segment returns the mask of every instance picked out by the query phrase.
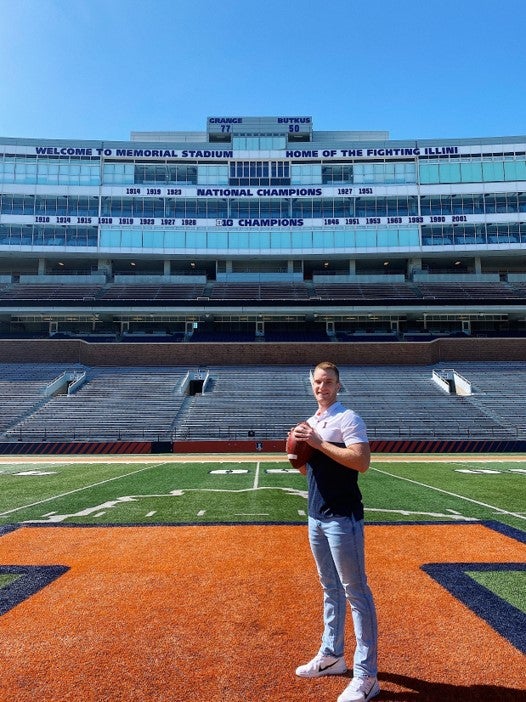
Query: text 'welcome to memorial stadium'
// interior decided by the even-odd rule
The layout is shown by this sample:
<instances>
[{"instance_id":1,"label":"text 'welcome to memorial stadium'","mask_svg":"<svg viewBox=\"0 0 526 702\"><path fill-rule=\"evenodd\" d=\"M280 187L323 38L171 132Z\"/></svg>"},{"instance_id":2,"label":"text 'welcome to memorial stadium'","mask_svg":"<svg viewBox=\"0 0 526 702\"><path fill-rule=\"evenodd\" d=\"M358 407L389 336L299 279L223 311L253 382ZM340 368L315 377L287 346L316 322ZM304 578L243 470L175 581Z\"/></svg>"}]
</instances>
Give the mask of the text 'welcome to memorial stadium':
<instances>
[{"instance_id":1,"label":"text 'welcome to memorial stadium'","mask_svg":"<svg viewBox=\"0 0 526 702\"><path fill-rule=\"evenodd\" d=\"M121 342L145 337L176 342L221 341L350 341L361 339L408 341L447 336L492 337L526 337L526 136L393 141L386 132L315 131L311 117L210 117L205 131L133 133L127 142L0 138L0 336L7 337L68 337Z\"/></svg>"}]
</instances>

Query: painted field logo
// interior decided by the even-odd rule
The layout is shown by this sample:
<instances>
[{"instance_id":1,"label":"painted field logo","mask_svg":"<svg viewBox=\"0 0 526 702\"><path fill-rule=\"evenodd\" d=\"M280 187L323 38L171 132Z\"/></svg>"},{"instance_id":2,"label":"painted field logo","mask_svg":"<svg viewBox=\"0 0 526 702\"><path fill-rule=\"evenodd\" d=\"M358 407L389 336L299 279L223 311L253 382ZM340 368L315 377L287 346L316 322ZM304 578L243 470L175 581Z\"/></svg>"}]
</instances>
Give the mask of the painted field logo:
<instances>
[{"instance_id":1,"label":"painted field logo","mask_svg":"<svg viewBox=\"0 0 526 702\"><path fill-rule=\"evenodd\" d=\"M307 689L294 678L294 666L319 644L321 604L304 526L169 526L77 527L57 525L5 529L0 541L0 563L6 572L39 581L43 589L35 588L0 617L0 655L5 663L0 681L0 699L21 702L68 699L121 702L144 700L246 701L275 702L276 688L287 702L305 702ZM520 700L523 686L523 640L501 626L512 610L493 606L497 620L490 621L460 581L472 570L524 568L524 534L504 528L505 534L478 522L465 524L367 525L366 535L370 580L377 602L380 626L380 681L399 701L415 699L408 686L432 702L460 699L488 701ZM324 682L323 696L336 698L342 680ZM524 626L525 614L516 608L515 623ZM58 564L63 572L45 570Z\"/></svg>"}]
</instances>

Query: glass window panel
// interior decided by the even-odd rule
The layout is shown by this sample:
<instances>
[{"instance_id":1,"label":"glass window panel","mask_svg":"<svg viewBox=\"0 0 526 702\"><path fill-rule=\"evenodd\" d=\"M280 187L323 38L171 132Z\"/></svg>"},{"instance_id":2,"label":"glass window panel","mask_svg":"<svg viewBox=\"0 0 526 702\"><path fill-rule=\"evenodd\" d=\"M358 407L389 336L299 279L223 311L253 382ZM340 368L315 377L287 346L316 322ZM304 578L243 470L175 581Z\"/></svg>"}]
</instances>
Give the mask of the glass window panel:
<instances>
[{"instance_id":1,"label":"glass window panel","mask_svg":"<svg viewBox=\"0 0 526 702\"><path fill-rule=\"evenodd\" d=\"M15 181L15 164L13 160L13 162L7 161L2 162L4 163L0 162L0 181L8 183Z\"/></svg>"},{"instance_id":2,"label":"glass window panel","mask_svg":"<svg viewBox=\"0 0 526 702\"><path fill-rule=\"evenodd\" d=\"M505 180L526 180L526 161L517 160L515 161L504 161L504 168Z\"/></svg>"},{"instance_id":3,"label":"glass window panel","mask_svg":"<svg viewBox=\"0 0 526 702\"><path fill-rule=\"evenodd\" d=\"M295 249L300 248L304 248L308 249L312 248L313 231L309 230L300 230L293 229L291 232L291 248Z\"/></svg>"},{"instance_id":4,"label":"glass window panel","mask_svg":"<svg viewBox=\"0 0 526 702\"><path fill-rule=\"evenodd\" d=\"M281 150L286 148L286 137L273 136L271 137L259 137L259 148L262 149L277 150Z\"/></svg>"},{"instance_id":5,"label":"glass window panel","mask_svg":"<svg viewBox=\"0 0 526 702\"><path fill-rule=\"evenodd\" d=\"M286 136L246 136L244 137L233 137L232 142L233 148L236 150L282 150L286 148Z\"/></svg>"},{"instance_id":6,"label":"glass window panel","mask_svg":"<svg viewBox=\"0 0 526 702\"><path fill-rule=\"evenodd\" d=\"M330 249L334 248L334 232L329 229L315 229L312 233L312 247L315 249Z\"/></svg>"},{"instance_id":7,"label":"glass window panel","mask_svg":"<svg viewBox=\"0 0 526 702\"><path fill-rule=\"evenodd\" d=\"M398 230L394 229L379 229L377 232L376 246L381 247L390 247L398 245Z\"/></svg>"},{"instance_id":8,"label":"glass window panel","mask_svg":"<svg viewBox=\"0 0 526 702\"><path fill-rule=\"evenodd\" d=\"M66 229L66 246L97 246L97 230L93 228L83 227L78 227L80 228Z\"/></svg>"},{"instance_id":9,"label":"glass window panel","mask_svg":"<svg viewBox=\"0 0 526 702\"><path fill-rule=\"evenodd\" d=\"M440 173L440 183L457 183L461 182L460 167L460 163L452 162L447 162L449 163L442 162L439 167Z\"/></svg>"},{"instance_id":10,"label":"glass window panel","mask_svg":"<svg viewBox=\"0 0 526 702\"><path fill-rule=\"evenodd\" d=\"M215 231L213 230L208 232L207 237L207 248L212 249L228 249L228 233L225 231Z\"/></svg>"},{"instance_id":11,"label":"glass window panel","mask_svg":"<svg viewBox=\"0 0 526 702\"><path fill-rule=\"evenodd\" d=\"M343 199L335 199L333 202L333 217L346 217L350 216L351 212L350 207L350 201Z\"/></svg>"},{"instance_id":12,"label":"glass window panel","mask_svg":"<svg viewBox=\"0 0 526 702\"><path fill-rule=\"evenodd\" d=\"M419 168L420 178L420 182L423 184L430 184L439 182L439 167L438 163L421 163Z\"/></svg>"},{"instance_id":13,"label":"glass window panel","mask_svg":"<svg viewBox=\"0 0 526 702\"><path fill-rule=\"evenodd\" d=\"M102 182L105 184L124 184L122 185L134 184L135 180L135 167L133 163L129 164L113 164L104 164L103 171Z\"/></svg>"},{"instance_id":14,"label":"glass window panel","mask_svg":"<svg viewBox=\"0 0 526 702\"><path fill-rule=\"evenodd\" d=\"M126 229L122 230L121 239L122 245L123 247L138 248L142 248L143 244L142 235L142 231Z\"/></svg>"},{"instance_id":15,"label":"glass window panel","mask_svg":"<svg viewBox=\"0 0 526 702\"><path fill-rule=\"evenodd\" d=\"M395 182L395 164L393 163L380 164L376 169L376 178L377 182L382 182L391 183Z\"/></svg>"},{"instance_id":16,"label":"glass window panel","mask_svg":"<svg viewBox=\"0 0 526 702\"><path fill-rule=\"evenodd\" d=\"M291 245L291 234L290 230L274 230L270 232L271 242L271 249L290 249Z\"/></svg>"},{"instance_id":17,"label":"glass window panel","mask_svg":"<svg viewBox=\"0 0 526 702\"><path fill-rule=\"evenodd\" d=\"M162 230L152 230L148 229L143 231L143 246L147 248L163 248L164 244L164 236Z\"/></svg>"},{"instance_id":18,"label":"glass window panel","mask_svg":"<svg viewBox=\"0 0 526 702\"><path fill-rule=\"evenodd\" d=\"M45 232L43 227L35 227L33 231L33 241L35 245L44 245L45 243L46 237Z\"/></svg>"},{"instance_id":19,"label":"glass window panel","mask_svg":"<svg viewBox=\"0 0 526 702\"><path fill-rule=\"evenodd\" d=\"M164 230L164 247L167 248L177 249L181 249L185 248L186 244L186 232L179 230Z\"/></svg>"},{"instance_id":20,"label":"glass window panel","mask_svg":"<svg viewBox=\"0 0 526 702\"><path fill-rule=\"evenodd\" d=\"M396 163L395 166L395 174L394 179L396 183L416 183L416 163Z\"/></svg>"},{"instance_id":21,"label":"glass window panel","mask_svg":"<svg viewBox=\"0 0 526 702\"><path fill-rule=\"evenodd\" d=\"M482 168L483 178L484 182L499 181L499 182L504 180L504 163L501 161L484 161L482 164Z\"/></svg>"},{"instance_id":22,"label":"glass window panel","mask_svg":"<svg viewBox=\"0 0 526 702\"><path fill-rule=\"evenodd\" d=\"M461 182L482 182L482 162L463 162L460 164L461 176Z\"/></svg>"},{"instance_id":23,"label":"glass window panel","mask_svg":"<svg viewBox=\"0 0 526 702\"><path fill-rule=\"evenodd\" d=\"M321 164L310 164L302 165L294 164L290 166L291 182L292 185L316 185L322 183L322 169Z\"/></svg>"},{"instance_id":24,"label":"glass window panel","mask_svg":"<svg viewBox=\"0 0 526 702\"><path fill-rule=\"evenodd\" d=\"M362 230L358 229L360 230L356 230L356 244L357 248L371 246L376 246L376 234L375 230L370 231L368 230Z\"/></svg>"},{"instance_id":25,"label":"glass window panel","mask_svg":"<svg viewBox=\"0 0 526 702\"><path fill-rule=\"evenodd\" d=\"M271 244L271 235L270 231L258 231L254 232L251 238L251 248L264 249L270 248Z\"/></svg>"},{"instance_id":26,"label":"glass window panel","mask_svg":"<svg viewBox=\"0 0 526 702\"><path fill-rule=\"evenodd\" d=\"M356 245L356 234L355 230L335 230L334 233L334 244L336 248L354 248Z\"/></svg>"},{"instance_id":27,"label":"glass window panel","mask_svg":"<svg viewBox=\"0 0 526 702\"><path fill-rule=\"evenodd\" d=\"M206 249L206 232L202 231L197 231L191 230L186 232L186 240L188 248L202 249Z\"/></svg>"},{"instance_id":28,"label":"glass window panel","mask_svg":"<svg viewBox=\"0 0 526 702\"><path fill-rule=\"evenodd\" d=\"M25 245L30 244L32 245L34 236L33 228L30 226L20 228L21 240L21 244ZM12 231L13 233L13 228Z\"/></svg>"},{"instance_id":29,"label":"glass window panel","mask_svg":"<svg viewBox=\"0 0 526 702\"><path fill-rule=\"evenodd\" d=\"M228 165L219 166L217 165L201 165L197 167L197 184L204 185L228 185L229 181L229 169Z\"/></svg>"},{"instance_id":30,"label":"glass window panel","mask_svg":"<svg viewBox=\"0 0 526 702\"><path fill-rule=\"evenodd\" d=\"M100 246L102 247L121 248L121 230L115 229L101 229L100 234Z\"/></svg>"},{"instance_id":31,"label":"glass window panel","mask_svg":"<svg viewBox=\"0 0 526 702\"><path fill-rule=\"evenodd\" d=\"M418 228L409 228L405 229L399 229L398 236L400 246L418 246L420 242L420 237Z\"/></svg>"},{"instance_id":32,"label":"glass window panel","mask_svg":"<svg viewBox=\"0 0 526 702\"><path fill-rule=\"evenodd\" d=\"M292 201L291 212L291 217L297 217L312 218L312 200L308 199L298 199Z\"/></svg>"},{"instance_id":33,"label":"glass window panel","mask_svg":"<svg viewBox=\"0 0 526 702\"><path fill-rule=\"evenodd\" d=\"M215 219L216 218L228 218L228 204L227 200L207 200L207 217Z\"/></svg>"},{"instance_id":34,"label":"glass window panel","mask_svg":"<svg viewBox=\"0 0 526 702\"><path fill-rule=\"evenodd\" d=\"M229 233L229 248L234 249L244 249L249 248L250 232L240 231L234 230Z\"/></svg>"}]
</instances>

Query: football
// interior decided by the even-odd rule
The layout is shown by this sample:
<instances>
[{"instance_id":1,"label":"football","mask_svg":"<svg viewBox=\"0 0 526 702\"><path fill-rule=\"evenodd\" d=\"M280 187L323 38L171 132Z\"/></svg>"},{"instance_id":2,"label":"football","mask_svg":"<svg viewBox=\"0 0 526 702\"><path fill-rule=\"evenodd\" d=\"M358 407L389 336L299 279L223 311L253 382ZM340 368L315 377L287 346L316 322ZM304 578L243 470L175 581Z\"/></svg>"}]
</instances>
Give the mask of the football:
<instances>
[{"instance_id":1,"label":"football","mask_svg":"<svg viewBox=\"0 0 526 702\"><path fill-rule=\"evenodd\" d=\"M291 431L288 435L286 441L286 451L288 460L294 468L299 468L305 465L312 454L313 450L309 444L302 440L296 439Z\"/></svg>"}]
</instances>

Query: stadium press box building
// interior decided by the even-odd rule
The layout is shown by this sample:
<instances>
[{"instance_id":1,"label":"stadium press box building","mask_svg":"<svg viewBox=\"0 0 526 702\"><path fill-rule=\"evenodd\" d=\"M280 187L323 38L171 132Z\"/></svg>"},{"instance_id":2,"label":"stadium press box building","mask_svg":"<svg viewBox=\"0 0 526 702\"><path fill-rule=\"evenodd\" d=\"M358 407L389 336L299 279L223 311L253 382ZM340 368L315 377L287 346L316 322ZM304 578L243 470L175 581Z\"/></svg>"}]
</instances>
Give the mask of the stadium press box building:
<instances>
[{"instance_id":1,"label":"stadium press box building","mask_svg":"<svg viewBox=\"0 0 526 702\"><path fill-rule=\"evenodd\" d=\"M0 333L94 333L161 332L197 338L205 330L241 331L264 339L272 329L296 330L309 328L330 336L381 331L399 337L412 333L523 333L526 329L526 136L456 139L392 141L387 132L315 131L311 116L209 117L204 131L133 133L129 142L0 138Z\"/></svg>"}]
</instances>

